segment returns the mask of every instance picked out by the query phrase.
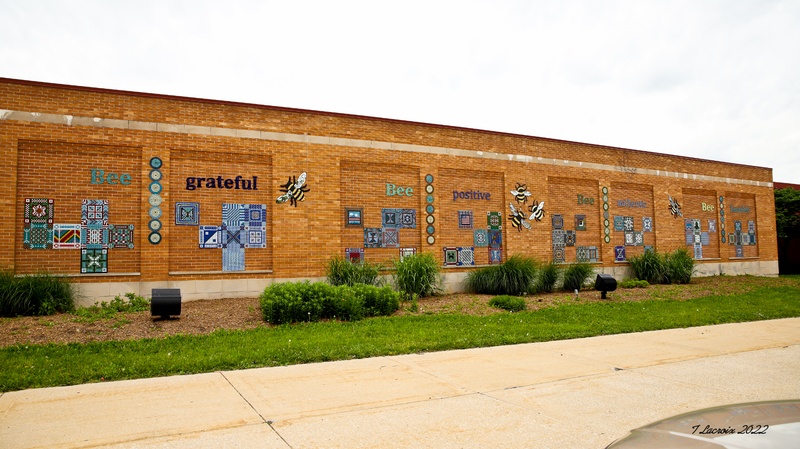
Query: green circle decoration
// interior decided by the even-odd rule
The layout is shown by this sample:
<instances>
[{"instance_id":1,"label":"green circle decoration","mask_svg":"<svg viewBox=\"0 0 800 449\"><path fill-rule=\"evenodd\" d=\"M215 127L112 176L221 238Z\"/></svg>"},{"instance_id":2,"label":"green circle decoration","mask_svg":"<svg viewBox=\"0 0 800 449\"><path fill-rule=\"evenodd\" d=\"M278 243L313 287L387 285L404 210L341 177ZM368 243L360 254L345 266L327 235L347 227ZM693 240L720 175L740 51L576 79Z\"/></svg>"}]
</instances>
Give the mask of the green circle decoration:
<instances>
[{"instance_id":1,"label":"green circle decoration","mask_svg":"<svg viewBox=\"0 0 800 449\"><path fill-rule=\"evenodd\" d=\"M427 195L426 199L427 203L431 204L432 203L434 202L434 198L433 195Z\"/></svg>"},{"instance_id":2,"label":"green circle decoration","mask_svg":"<svg viewBox=\"0 0 800 449\"><path fill-rule=\"evenodd\" d=\"M429 214L433 214L435 210L434 206L433 205L430 205L426 206L426 212Z\"/></svg>"},{"instance_id":3,"label":"green circle decoration","mask_svg":"<svg viewBox=\"0 0 800 449\"><path fill-rule=\"evenodd\" d=\"M154 181L149 185L149 189L152 194L157 194L161 193L162 189L163 189L161 184L157 181Z\"/></svg>"},{"instance_id":4,"label":"green circle decoration","mask_svg":"<svg viewBox=\"0 0 800 449\"><path fill-rule=\"evenodd\" d=\"M427 174L425 177L425 181L428 183L432 183L434 179L432 175L431 174Z\"/></svg>"},{"instance_id":5,"label":"green circle decoration","mask_svg":"<svg viewBox=\"0 0 800 449\"><path fill-rule=\"evenodd\" d=\"M427 238L427 242L429 245L433 245L435 242L435 237L433 235L429 235Z\"/></svg>"},{"instance_id":6,"label":"green circle decoration","mask_svg":"<svg viewBox=\"0 0 800 449\"><path fill-rule=\"evenodd\" d=\"M158 219L162 216L162 212L160 208L158 206L154 206L150 208L149 212L149 216L153 219Z\"/></svg>"},{"instance_id":7,"label":"green circle decoration","mask_svg":"<svg viewBox=\"0 0 800 449\"><path fill-rule=\"evenodd\" d=\"M432 235L433 234L435 233L435 227L431 225L429 225L426 230L428 234Z\"/></svg>"},{"instance_id":8,"label":"green circle decoration","mask_svg":"<svg viewBox=\"0 0 800 449\"><path fill-rule=\"evenodd\" d=\"M604 239L605 243L610 243L610 236L606 235Z\"/></svg>"},{"instance_id":9,"label":"green circle decoration","mask_svg":"<svg viewBox=\"0 0 800 449\"><path fill-rule=\"evenodd\" d=\"M153 232L149 234L148 239L151 244L158 244L161 242L162 238L160 233L156 232Z\"/></svg>"},{"instance_id":10,"label":"green circle decoration","mask_svg":"<svg viewBox=\"0 0 800 449\"><path fill-rule=\"evenodd\" d=\"M156 219L152 219L148 224L148 226L150 230L155 232L159 231L162 227L162 225L161 221Z\"/></svg>"},{"instance_id":11,"label":"green circle decoration","mask_svg":"<svg viewBox=\"0 0 800 449\"><path fill-rule=\"evenodd\" d=\"M608 194L608 190L609 191L607 187L603 187L602 190L603 194Z\"/></svg>"},{"instance_id":12,"label":"green circle decoration","mask_svg":"<svg viewBox=\"0 0 800 449\"><path fill-rule=\"evenodd\" d=\"M152 157L150 161L150 166L154 169L159 169L161 168L163 164L162 160L158 157Z\"/></svg>"},{"instance_id":13,"label":"green circle decoration","mask_svg":"<svg viewBox=\"0 0 800 449\"><path fill-rule=\"evenodd\" d=\"M162 173L158 170L157 169L153 169L152 171L151 169L149 176L152 181L157 181L161 180L162 176Z\"/></svg>"}]
</instances>

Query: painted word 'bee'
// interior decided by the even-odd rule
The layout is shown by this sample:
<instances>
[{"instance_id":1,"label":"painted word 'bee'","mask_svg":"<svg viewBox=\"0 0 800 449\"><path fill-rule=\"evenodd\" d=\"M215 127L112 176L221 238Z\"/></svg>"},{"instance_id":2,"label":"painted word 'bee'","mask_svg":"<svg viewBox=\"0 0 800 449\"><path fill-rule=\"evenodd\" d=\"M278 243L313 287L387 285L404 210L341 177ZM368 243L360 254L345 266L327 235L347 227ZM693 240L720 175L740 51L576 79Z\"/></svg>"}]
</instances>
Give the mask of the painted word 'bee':
<instances>
[{"instance_id":1,"label":"painted word 'bee'","mask_svg":"<svg viewBox=\"0 0 800 449\"><path fill-rule=\"evenodd\" d=\"M531 192L527 190L526 184L516 183L516 186L514 190L510 191L511 194L515 196L516 201L521 204L526 203L529 196L531 196Z\"/></svg>"},{"instance_id":2,"label":"painted word 'bee'","mask_svg":"<svg viewBox=\"0 0 800 449\"><path fill-rule=\"evenodd\" d=\"M278 197L276 201L279 204L285 203L288 200L292 206L296 207L298 201L303 201L305 197L305 193L309 192L310 188L304 186L307 174L304 171L300 176L295 178L293 177L288 178L287 184L281 185L281 192L285 193Z\"/></svg>"},{"instance_id":3,"label":"painted word 'bee'","mask_svg":"<svg viewBox=\"0 0 800 449\"><path fill-rule=\"evenodd\" d=\"M514 207L513 203L509 203L511 214L508 218L514 228L516 228L520 233L523 226L527 229L531 229L531 225L529 224L525 215L522 210L518 210Z\"/></svg>"},{"instance_id":4,"label":"painted word 'bee'","mask_svg":"<svg viewBox=\"0 0 800 449\"><path fill-rule=\"evenodd\" d=\"M681 209L681 207L678 202L668 195L669 199L670 206L669 207L671 213L674 217L683 216Z\"/></svg>"},{"instance_id":5,"label":"painted word 'bee'","mask_svg":"<svg viewBox=\"0 0 800 449\"><path fill-rule=\"evenodd\" d=\"M535 200L533 205L529 206L529 210L531 213L529 220L534 220L539 221L543 218L544 212L544 201L537 203Z\"/></svg>"}]
</instances>

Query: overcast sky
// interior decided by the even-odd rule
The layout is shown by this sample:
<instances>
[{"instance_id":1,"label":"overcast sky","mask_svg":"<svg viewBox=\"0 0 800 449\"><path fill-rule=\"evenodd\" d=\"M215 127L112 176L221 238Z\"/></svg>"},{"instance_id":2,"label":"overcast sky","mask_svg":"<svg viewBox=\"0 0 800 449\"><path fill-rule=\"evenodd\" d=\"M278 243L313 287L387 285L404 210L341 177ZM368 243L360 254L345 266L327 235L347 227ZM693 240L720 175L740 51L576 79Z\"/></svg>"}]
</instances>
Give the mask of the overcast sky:
<instances>
[{"instance_id":1,"label":"overcast sky","mask_svg":"<svg viewBox=\"0 0 800 449\"><path fill-rule=\"evenodd\" d=\"M775 180L800 184L800 0L677 0L379 1L169 1L64 1L0 0L0 77L196 97L382 117L523 134L770 167Z\"/></svg>"}]
</instances>

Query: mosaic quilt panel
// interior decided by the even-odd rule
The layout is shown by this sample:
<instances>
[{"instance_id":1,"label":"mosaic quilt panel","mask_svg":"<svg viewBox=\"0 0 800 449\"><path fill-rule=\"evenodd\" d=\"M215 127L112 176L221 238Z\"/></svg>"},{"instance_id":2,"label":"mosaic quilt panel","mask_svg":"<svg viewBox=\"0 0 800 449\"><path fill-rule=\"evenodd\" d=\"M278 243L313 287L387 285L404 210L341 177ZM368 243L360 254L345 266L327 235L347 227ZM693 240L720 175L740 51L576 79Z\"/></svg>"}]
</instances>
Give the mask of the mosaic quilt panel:
<instances>
[{"instance_id":1,"label":"mosaic quilt panel","mask_svg":"<svg viewBox=\"0 0 800 449\"><path fill-rule=\"evenodd\" d=\"M245 204L244 207L245 225L248 226L258 227L261 226L266 226L266 204Z\"/></svg>"},{"instance_id":2,"label":"mosaic quilt panel","mask_svg":"<svg viewBox=\"0 0 800 449\"><path fill-rule=\"evenodd\" d=\"M53 244L53 228L45 223L32 223L23 229L23 247L27 249L51 249Z\"/></svg>"},{"instance_id":3,"label":"mosaic quilt panel","mask_svg":"<svg viewBox=\"0 0 800 449\"><path fill-rule=\"evenodd\" d=\"M221 246L224 249L231 247L235 247L244 248L245 244L246 232L246 227L243 225L234 226L222 225L220 230Z\"/></svg>"},{"instance_id":4,"label":"mosaic quilt panel","mask_svg":"<svg viewBox=\"0 0 800 449\"><path fill-rule=\"evenodd\" d=\"M623 231L624 229L624 220L623 222L624 217L620 216L615 216L613 217L614 229L616 231Z\"/></svg>"},{"instance_id":5,"label":"mosaic quilt panel","mask_svg":"<svg viewBox=\"0 0 800 449\"><path fill-rule=\"evenodd\" d=\"M382 209L382 228L398 228L401 211L400 213L398 209L390 209Z\"/></svg>"},{"instance_id":6,"label":"mosaic quilt panel","mask_svg":"<svg viewBox=\"0 0 800 449\"><path fill-rule=\"evenodd\" d=\"M652 217L642 217L642 231L645 232L652 232L653 230L653 224Z\"/></svg>"},{"instance_id":7,"label":"mosaic quilt panel","mask_svg":"<svg viewBox=\"0 0 800 449\"><path fill-rule=\"evenodd\" d=\"M586 215L575 215L575 230L578 231L585 231L586 229Z\"/></svg>"},{"instance_id":8,"label":"mosaic quilt panel","mask_svg":"<svg viewBox=\"0 0 800 449\"><path fill-rule=\"evenodd\" d=\"M54 199L38 198L26 198L24 206L24 224L29 224L36 223L53 225L54 209Z\"/></svg>"},{"instance_id":9,"label":"mosaic quilt panel","mask_svg":"<svg viewBox=\"0 0 800 449\"><path fill-rule=\"evenodd\" d=\"M400 259L402 260L403 258L417 254L417 249L415 248L400 248L399 253Z\"/></svg>"},{"instance_id":10,"label":"mosaic quilt panel","mask_svg":"<svg viewBox=\"0 0 800 449\"><path fill-rule=\"evenodd\" d=\"M490 248L489 251L489 264L501 264L502 262L502 249L496 248Z\"/></svg>"},{"instance_id":11,"label":"mosaic quilt panel","mask_svg":"<svg viewBox=\"0 0 800 449\"><path fill-rule=\"evenodd\" d=\"M500 230L502 227L502 218L500 212L487 212L487 225L490 230Z\"/></svg>"},{"instance_id":12,"label":"mosaic quilt panel","mask_svg":"<svg viewBox=\"0 0 800 449\"><path fill-rule=\"evenodd\" d=\"M108 248L125 248L130 249L134 248L134 225L109 225L108 230L109 238Z\"/></svg>"},{"instance_id":13,"label":"mosaic quilt panel","mask_svg":"<svg viewBox=\"0 0 800 449\"><path fill-rule=\"evenodd\" d=\"M444 266L458 266L458 247L443 247L444 255Z\"/></svg>"},{"instance_id":14,"label":"mosaic quilt panel","mask_svg":"<svg viewBox=\"0 0 800 449\"><path fill-rule=\"evenodd\" d=\"M400 220L400 228L416 228L416 209L401 209Z\"/></svg>"},{"instance_id":15,"label":"mosaic quilt panel","mask_svg":"<svg viewBox=\"0 0 800 449\"><path fill-rule=\"evenodd\" d=\"M458 225L459 229L473 229L473 212L465 210L458 210Z\"/></svg>"},{"instance_id":16,"label":"mosaic quilt panel","mask_svg":"<svg viewBox=\"0 0 800 449\"><path fill-rule=\"evenodd\" d=\"M382 228L364 228L364 248L378 248L382 247Z\"/></svg>"},{"instance_id":17,"label":"mosaic quilt panel","mask_svg":"<svg viewBox=\"0 0 800 449\"><path fill-rule=\"evenodd\" d=\"M81 218L81 224L85 226L88 225L108 225L109 211L109 204L108 200L94 200L84 199L82 201Z\"/></svg>"},{"instance_id":18,"label":"mosaic quilt panel","mask_svg":"<svg viewBox=\"0 0 800 449\"><path fill-rule=\"evenodd\" d=\"M382 238L382 247L387 248L399 248L399 233L398 229L392 228L383 229Z\"/></svg>"},{"instance_id":19,"label":"mosaic quilt panel","mask_svg":"<svg viewBox=\"0 0 800 449\"><path fill-rule=\"evenodd\" d=\"M364 248L345 248L345 255L346 259L353 263L361 263L364 259Z\"/></svg>"},{"instance_id":20,"label":"mosaic quilt panel","mask_svg":"<svg viewBox=\"0 0 800 449\"><path fill-rule=\"evenodd\" d=\"M222 203L222 224L230 226L239 226L245 224L245 204L227 203Z\"/></svg>"},{"instance_id":21,"label":"mosaic quilt panel","mask_svg":"<svg viewBox=\"0 0 800 449\"><path fill-rule=\"evenodd\" d=\"M244 233L244 242L245 248L266 248L267 244L266 235L266 227L260 226L246 226Z\"/></svg>"},{"instance_id":22,"label":"mosaic quilt panel","mask_svg":"<svg viewBox=\"0 0 800 449\"><path fill-rule=\"evenodd\" d=\"M474 247L458 247L458 266L470 265L474 265Z\"/></svg>"},{"instance_id":23,"label":"mosaic quilt panel","mask_svg":"<svg viewBox=\"0 0 800 449\"><path fill-rule=\"evenodd\" d=\"M563 215L559 214L553 214L551 218L552 224L552 228L558 230L563 229L564 224Z\"/></svg>"},{"instance_id":24,"label":"mosaic quilt panel","mask_svg":"<svg viewBox=\"0 0 800 449\"><path fill-rule=\"evenodd\" d=\"M81 225L77 224L53 224L53 249L80 249L80 243Z\"/></svg>"},{"instance_id":25,"label":"mosaic quilt panel","mask_svg":"<svg viewBox=\"0 0 800 449\"><path fill-rule=\"evenodd\" d=\"M109 238L108 225L105 226L97 224L91 224L81 227L81 248L86 249L107 249L109 245Z\"/></svg>"},{"instance_id":26,"label":"mosaic quilt panel","mask_svg":"<svg viewBox=\"0 0 800 449\"><path fill-rule=\"evenodd\" d=\"M245 252L243 247L239 245L229 245L222 249L222 271L245 271Z\"/></svg>"},{"instance_id":27,"label":"mosaic quilt panel","mask_svg":"<svg viewBox=\"0 0 800 449\"><path fill-rule=\"evenodd\" d=\"M620 262L622 262L626 260L626 250L624 246L615 246L615 261Z\"/></svg>"},{"instance_id":28,"label":"mosaic quilt panel","mask_svg":"<svg viewBox=\"0 0 800 449\"><path fill-rule=\"evenodd\" d=\"M175 221L175 225L195 226L199 226L199 203L195 202L176 202L175 209L176 216Z\"/></svg>"},{"instance_id":29,"label":"mosaic quilt panel","mask_svg":"<svg viewBox=\"0 0 800 449\"><path fill-rule=\"evenodd\" d=\"M489 246L493 248L502 248L502 231L498 229L491 229L487 232L489 232Z\"/></svg>"},{"instance_id":30,"label":"mosaic quilt panel","mask_svg":"<svg viewBox=\"0 0 800 449\"><path fill-rule=\"evenodd\" d=\"M489 243L488 230L484 229L475 229L474 232L474 247L488 247Z\"/></svg>"},{"instance_id":31,"label":"mosaic quilt panel","mask_svg":"<svg viewBox=\"0 0 800 449\"><path fill-rule=\"evenodd\" d=\"M81 249L81 273L108 273L108 264L107 249Z\"/></svg>"},{"instance_id":32,"label":"mosaic quilt panel","mask_svg":"<svg viewBox=\"0 0 800 449\"><path fill-rule=\"evenodd\" d=\"M203 249L212 249L221 248L221 226L211 226L201 225L199 228L199 247Z\"/></svg>"}]
</instances>

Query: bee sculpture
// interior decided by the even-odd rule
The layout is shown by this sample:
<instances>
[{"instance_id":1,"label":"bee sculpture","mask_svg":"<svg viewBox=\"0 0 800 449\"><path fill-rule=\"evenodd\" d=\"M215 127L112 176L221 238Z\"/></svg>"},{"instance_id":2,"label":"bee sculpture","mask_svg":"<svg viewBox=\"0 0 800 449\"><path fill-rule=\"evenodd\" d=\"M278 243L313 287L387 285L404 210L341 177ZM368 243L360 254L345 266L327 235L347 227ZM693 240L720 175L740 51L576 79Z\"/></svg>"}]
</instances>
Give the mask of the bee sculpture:
<instances>
[{"instance_id":1,"label":"bee sculpture","mask_svg":"<svg viewBox=\"0 0 800 449\"><path fill-rule=\"evenodd\" d=\"M516 183L515 189L510 192L515 198L517 202L521 204L526 204L527 200L531 195L531 192L527 190L527 184Z\"/></svg>"},{"instance_id":2,"label":"bee sculpture","mask_svg":"<svg viewBox=\"0 0 800 449\"><path fill-rule=\"evenodd\" d=\"M544 201L537 203L535 200L533 205L529 206L529 210L531 213L529 220L534 220L539 221L543 218L544 212Z\"/></svg>"},{"instance_id":3,"label":"bee sculpture","mask_svg":"<svg viewBox=\"0 0 800 449\"><path fill-rule=\"evenodd\" d=\"M305 197L305 193L309 192L310 188L304 186L307 174L304 172L298 177L290 177L285 185L281 185L281 192L285 192L277 198L276 203L281 204L289 201L292 206L296 207L298 201L303 201Z\"/></svg>"},{"instance_id":4,"label":"bee sculpture","mask_svg":"<svg viewBox=\"0 0 800 449\"><path fill-rule=\"evenodd\" d=\"M513 203L509 203L511 214L508 218L514 228L516 228L520 233L523 226L527 229L531 229L531 225L528 223L526 215L524 214L522 210L518 210L514 207Z\"/></svg>"},{"instance_id":5,"label":"bee sculpture","mask_svg":"<svg viewBox=\"0 0 800 449\"><path fill-rule=\"evenodd\" d=\"M683 215L681 209L681 207L678 202L668 195L670 204L669 209L672 215L677 218L678 216L682 217Z\"/></svg>"}]
</instances>

